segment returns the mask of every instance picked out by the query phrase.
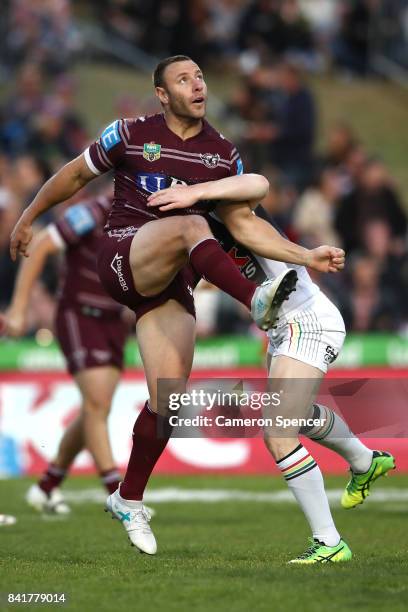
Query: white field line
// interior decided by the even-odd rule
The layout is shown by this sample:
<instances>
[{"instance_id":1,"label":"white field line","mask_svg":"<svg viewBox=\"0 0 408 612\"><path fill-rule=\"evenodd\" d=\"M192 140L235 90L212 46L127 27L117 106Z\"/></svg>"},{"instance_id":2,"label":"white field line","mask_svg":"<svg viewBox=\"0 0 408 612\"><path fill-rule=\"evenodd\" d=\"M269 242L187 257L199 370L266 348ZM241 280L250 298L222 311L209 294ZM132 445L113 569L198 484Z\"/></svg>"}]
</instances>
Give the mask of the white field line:
<instances>
[{"instance_id":1,"label":"white field line","mask_svg":"<svg viewBox=\"0 0 408 612\"><path fill-rule=\"evenodd\" d=\"M144 500L148 504L196 502L205 503L215 503L227 501L257 502L268 503L295 503L295 500L289 490L269 492L254 492L230 489L187 489L175 487L153 489L145 493ZM99 503L105 503L107 495L103 490L98 488L79 490L65 490L64 495L67 501L74 504L80 504L88 502ZM390 488L377 488L371 493L369 503L400 502L408 502L408 489ZM327 494L330 502L334 505L338 505L344 489L328 489Z\"/></svg>"}]
</instances>

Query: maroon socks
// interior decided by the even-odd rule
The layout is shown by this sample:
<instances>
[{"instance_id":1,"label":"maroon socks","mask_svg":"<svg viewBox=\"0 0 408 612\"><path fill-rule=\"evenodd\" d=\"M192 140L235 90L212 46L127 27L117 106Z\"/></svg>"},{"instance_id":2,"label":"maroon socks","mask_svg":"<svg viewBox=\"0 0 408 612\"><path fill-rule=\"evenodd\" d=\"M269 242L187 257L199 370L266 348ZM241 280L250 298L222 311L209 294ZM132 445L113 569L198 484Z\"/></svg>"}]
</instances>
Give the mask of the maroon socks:
<instances>
[{"instance_id":1,"label":"maroon socks","mask_svg":"<svg viewBox=\"0 0 408 612\"><path fill-rule=\"evenodd\" d=\"M190 263L196 273L207 280L245 305L249 310L251 307L251 301L257 285L243 276L228 254L224 252L217 240L213 238L209 238L202 241L192 248L190 252Z\"/></svg>"},{"instance_id":2,"label":"maroon socks","mask_svg":"<svg viewBox=\"0 0 408 612\"><path fill-rule=\"evenodd\" d=\"M133 431L133 445L125 477L120 488L120 493L121 497L127 500L142 500L144 491L148 480L158 460L166 446L171 433L170 429L166 424L164 417L151 411L148 406L148 401L144 406L135 423ZM165 425L162 432L157 429L162 425Z\"/></svg>"},{"instance_id":3,"label":"maroon socks","mask_svg":"<svg viewBox=\"0 0 408 612\"><path fill-rule=\"evenodd\" d=\"M100 472L100 477L102 483L110 494L114 493L117 489L120 483L121 477L119 472L116 467L112 469Z\"/></svg>"},{"instance_id":4,"label":"maroon socks","mask_svg":"<svg viewBox=\"0 0 408 612\"><path fill-rule=\"evenodd\" d=\"M47 469L44 473L39 482L38 481L38 485L48 496L54 488L59 486L64 479L67 473L67 470L58 467L51 463L50 463Z\"/></svg>"}]
</instances>

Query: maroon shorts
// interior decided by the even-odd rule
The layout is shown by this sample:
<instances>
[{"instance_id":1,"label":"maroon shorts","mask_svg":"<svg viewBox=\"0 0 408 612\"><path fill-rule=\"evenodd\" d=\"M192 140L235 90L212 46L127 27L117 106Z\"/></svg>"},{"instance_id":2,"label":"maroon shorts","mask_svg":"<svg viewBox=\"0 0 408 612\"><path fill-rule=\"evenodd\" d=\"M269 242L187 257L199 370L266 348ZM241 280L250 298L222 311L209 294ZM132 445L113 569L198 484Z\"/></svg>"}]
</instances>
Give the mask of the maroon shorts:
<instances>
[{"instance_id":1,"label":"maroon shorts","mask_svg":"<svg viewBox=\"0 0 408 612\"><path fill-rule=\"evenodd\" d=\"M185 266L175 277L165 290L155 296L147 297L143 296L137 292L134 286L132 273L129 261L129 256L132 239L137 230L133 228L125 228L117 230L112 230L102 236L97 261L98 272L102 284L106 292L116 301L127 306L134 311L138 320L145 314L172 299L178 302L191 314L195 317L193 290L194 285L193 272L189 266Z\"/></svg>"},{"instance_id":2,"label":"maroon shorts","mask_svg":"<svg viewBox=\"0 0 408 612\"><path fill-rule=\"evenodd\" d=\"M55 324L57 338L63 353L66 359L69 372L73 375L85 369L106 366L114 366L119 369L123 369L124 348L129 331L129 326L118 317L118 313L111 315L91 316L83 313L80 305L71 307L61 304L57 311Z\"/></svg>"}]
</instances>

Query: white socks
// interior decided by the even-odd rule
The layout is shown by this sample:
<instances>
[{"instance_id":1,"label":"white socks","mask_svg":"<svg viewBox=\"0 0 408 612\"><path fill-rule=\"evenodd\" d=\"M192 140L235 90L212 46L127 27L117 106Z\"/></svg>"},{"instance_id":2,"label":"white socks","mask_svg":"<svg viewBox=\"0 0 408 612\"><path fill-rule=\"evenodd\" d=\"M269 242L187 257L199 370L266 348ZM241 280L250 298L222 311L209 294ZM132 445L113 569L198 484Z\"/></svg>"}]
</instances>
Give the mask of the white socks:
<instances>
[{"instance_id":1,"label":"white socks","mask_svg":"<svg viewBox=\"0 0 408 612\"><path fill-rule=\"evenodd\" d=\"M313 428L301 433L309 438L341 455L350 465L353 472L358 473L364 473L368 471L371 465L373 455L372 450L365 446L351 431L343 419L330 409L320 404L313 404L314 409L313 418L316 419L324 420L324 424Z\"/></svg>"},{"instance_id":2,"label":"white socks","mask_svg":"<svg viewBox=\"0 0 408 612\"><path fill-rule=\"evenodd\" d=\"M313 458L300 443L293 451L277 462L277 466L281 471L288 485L302 509L309 523L314 537L328 546L336 546L340 540L340 536L334 524L331 514L327 497L325 492L323 478L320 470Z\"/></svg>"}]
</instances>

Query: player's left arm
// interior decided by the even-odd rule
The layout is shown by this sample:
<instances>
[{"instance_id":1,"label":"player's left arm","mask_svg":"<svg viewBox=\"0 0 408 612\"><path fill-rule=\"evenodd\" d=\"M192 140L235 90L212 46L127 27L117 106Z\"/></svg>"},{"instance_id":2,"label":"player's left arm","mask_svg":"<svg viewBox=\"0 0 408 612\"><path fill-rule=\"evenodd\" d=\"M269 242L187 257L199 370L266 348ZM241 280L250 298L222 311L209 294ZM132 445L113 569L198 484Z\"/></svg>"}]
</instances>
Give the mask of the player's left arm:
<instances>
[{"instance_id":1,"label":"player's left arm","mask_svg":"<svg viewBox=\"0 0 408 612\"><path fill-rule=\"evenodd\" d=\"M166 211L181 208L187 208L192 206L199 201L248 202L257 202L265 197L269 188L269 184L266 178L261 175L255 174L240 174L212 181L197 184L189 186L176 186L158 191L150 195L148 199L148 206L153 206L158 207L162 211Z\"/></svg>"},{"instance_id":2,"label":"player's left arm","mask_svg":"<svg viewBox=\"0 0 408 612\"><path fill-rule=\"evenodd\" d=\"M237 241L258 255L270 259L309 267L320 272L337 272L344 268L345 254L343 250L336 247L324 245L314 249L307 249L290 241L282 236L272 225L255 215L248 203L220 204L216 209L216 213Z\"/></svg>"}]
</instances>

